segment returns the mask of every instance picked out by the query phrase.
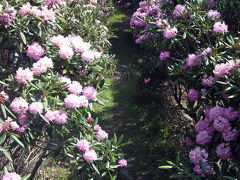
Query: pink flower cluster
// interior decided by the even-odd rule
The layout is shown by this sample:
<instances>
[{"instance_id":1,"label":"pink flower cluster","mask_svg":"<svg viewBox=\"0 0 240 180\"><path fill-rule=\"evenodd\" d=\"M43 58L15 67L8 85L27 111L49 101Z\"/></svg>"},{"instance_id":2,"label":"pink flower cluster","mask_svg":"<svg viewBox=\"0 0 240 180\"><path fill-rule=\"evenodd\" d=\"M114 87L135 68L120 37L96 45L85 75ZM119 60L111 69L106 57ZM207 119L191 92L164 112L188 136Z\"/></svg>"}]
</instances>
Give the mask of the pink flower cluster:
<instances>
[{"instance_id":1,"label":"pink flower cluster","mask_svg":"<svg viewBox=\"0 0 240 180\"><path fill-rule=\"evenodd\" d=\"M46 7L48 6L43 6L40 8L36 7L38 6L33 6L29 3L24 4L19 10L18 13L21 15L33 15L38 16L42 18L42 21L50 21L55 22L56 19L54 10L50 8Z\"/></svg>"},{"instance_id":2,"label":"pink flower cluster","mask_svg":"<svg viewBox=\"0 0 240 180\"><path fill-rule=\"evenodd\" d=\"M2 178L2 180L21 180L21 176L14 172L10 173L6 173Z\"/></svg>"},{"instance_id":3,"label":"pink flower cluster","mask_svg":"<svg viewBox=\"0 0 240 180\"><path fill-rule=\"evenodd\" d=\"M226 22L216 22L213 27L213 31L216 33L222 34L228 31L228 26L224 23Z\"/></svg>"},{"instance_id":4,"label":"pink flower cluster","mask_svg":"<svg viewBox=\"0 0 240 180\"><path fill-rule=\"evenodd\" d=\"M47 120L55 123L56 124L61 125L67 122L68 114L68 113L62 110L58 110L54 111L48 110L44 116Z\"/></svg>"},{"instance_id":5,"label":"pink flower cluster","mask_svg":"<svg viewBox=\"0 0 240 180\"><path fill-rule=\"evenodd\" d=\"M26 52L28 57L38 60L35 64L34 62L32 69L31 67L31 71L28 67L24 69L20 67L17 71L15 75L15 79L16 79L18 83L25 84L32 81L33 79L33 75L39 76L41 74L47 72L47 71L49 68L53 68L53 63L51 59L47 57L40 58L45 54L45 52L44 50L36 41L29 46L28 47Z\"/></svg>"},{"instance_id":6,"label":"pink flower cluster","mask_svg":"<svg viewBox=\"0 0 240 180\"><path fill-rule=\"evenodd\" d=\"M52 3L53 4L61 4L64 2L61 0L44 0L43 5L47 5L46 6Z\"/></svg>"},{"instance_id":7,"label":"pink flower cluster","mask_svg":"<svg viewBox=\"0 0 240 180\"><path fill-rule=\"evenodd\" d=\"M200 96L199 91L194 89L190 89L188 93L188 98L190 101L194 101L198 100Z\"/></svg>"},{"instance_id":8,"label":"pink flower cluster","mask_svg":"<svg viewBox=\"0 0 240 180\"><path fill-rule=\"evenodd\" d=\"M97 155L95 151L91 149L90 148L90 144L88 140L84 139L79 141L78 141L76 145L76 147L79 151L83 151L84 152L83 157L84 160L88 163L92 163L97 160Z\"/></svg>"},{"instance_id":9,"label":"pink flower cluster","mask_svg":"<svg viewBox=\"0 0 240 180\"><path fill-rule=\"evenodd\" d=\"M230 146L225 145L227 144L222 143L218 145L216 149L216 151L217 155L220 159L225 160L229 159L231 156L231 151Z\"/></svg>"},{"instance_id":10,"label":"pink flower cluster","mask_svg":"<svg viewBox=\"0 0 240 180\"><path fill-rule=\"evenodd\" d=\"M185 59L185 65L186 63L185 67L187 68L191 67L189 68L197 66L201 61L202 63L202 60L207 59L207 56L212 53L212 49L210 48L205 48L207 49L203 49L203 51L201 53L197 54L188 54L188 58Z\"/></svg>"},{"instance_id":11,"label":"pink flower cluster","mask_svg":"<svg viewBox=\"0 0 240 180\"><path fill-rule=\"evenodd\" d=\"M83 107L87 107L88 105L88 99L84 96L80 96L73 94L68 95L64 100L64 103L66 107L71 109Z\"/></svg>"},{"instance_id":12,"label":"pink flower cluster","mask_svg":"<svg viewBox=\"0 0 240 180\"><path fill-rule=\"evenodd\" d=\"M238 133L237 135L237 130L232 128L231 124L231 120L232 121L239 117L239 113L235 111L230 107L228 108L224 108L216 106L210 109L205 110L205 119L198 122L195 126L195 130L197 134L196 138L196 142L201 145L204 145L210 142L212 138L215 131L222 133L224 141L232 141L236 140Z\"/></svg>"},{"instance_id":13,"label":"pink flower cluster","mask_svg":"<svg viewBox=\"0 0 240 180\"><path fill-rule=\"evenodd\" d=\"M170 25L168 28L167 26L164 30L164 33L163 34L165 38L170 39L176 36L178 32L177 28L175 27L171 28Z\"/></svg>"},{"instance_id":14,"label":"pink flower cluster","mask_svg":"<svg viewBox=\"0 0 240 180\"><path fill-rule=\"evenodd\" d=\"M16 79L18 83L24 84L28 84L27 83L32 81L33 79L33 72L28 68L23 69L23 68L20 67L16 72L15 79Z\"/></svg>"},{"instance_id":15,"label":"pink flower cluster","mask_svg":"<svg viewBox=\"0 0 240 180\"><path fill-rule=\"evenodd\" d=\"M35 114L33 115L41 114L43 111L43 104L40 102L34 102L29 105L29 109L30 113Z\"/></svg>"},{"instance_id":16,"label":"pink flower cluster","mask_svg":"<svg viewBox=\"0 0 240 180\"><path fill-rule=\"evenodd\" d=\"M205 150L200 148L201 147L196 147L196 148L190 151L189 156L190 161L194 164L194 169L193 167L194 172L204 177L206 176L204 175L210 174L212 173L212 169L207 160L208 156L208 154ZM203 164L205 168L201 168L200 164Z\"/></svg>"},{"instance_id":17,"label":"pink flower cluster","mask_svg":"<svg viewBox=\"0 0 240 180\"><path fill-rule=\"evenodd\" d=\"M29 105L27 101L21 97L17 97L11 102L10 106L13 112L14 112L20 115L21 114L25 114L27 112L28 108Z\"/></svg>"},{"instance_id":18,"label":"pink flower cluster","mask_svg":"<svg viewBox=\"0 0 240 180\"><path fill-rule=\"evenodd\" d=\"M15 20L16 12L13 7L7 7L3 9L4 13L1 13L0 16L0 22L5 25L6 24L8 26L12 26L13 21Z\"/></svg>"},{"instance_id":19,"label":"pink flower cluster","mask_svg":"<svg viewBox=\"0 0 240 180\"><path fill-rule=\"evenodd\" d=\"M53 36L51 39L52 44L59 47L59 57L63 59L70 59L74 56L74 52L79 53L81 53L81 57L83 61L90 62L95 61L93 60L98 59L101 57L101 53L97 51L93 50L90 50L91 46L91 44L83 41L83 39L79 36L73 36L71 35L67 37L61 36L63 35L59 35L57 36Z\"/></svg>"},{"instance_id":20,"label":"pink flower cluster","mask_svg":"<svg viewBox=\"0 0 240 180\"><path fill-rule=\"evenodd\" d=\"M207 14L208 18L215 20L219 19L221 16L221 14L216 10L209 10Z\"/></svg>"},{"instance_id":21,"label":"pink flower cluster","mask_svg":"<svg viewBox=\"0 0 240 180\"><path fill-rule=\"evenodd\" d=\"M93 129L96 131L97 131L96 138L100 141L102 141L108 138L108 133L107 133L103 130L102 129L99 125L94 125Z\"/></svg>"},{"instance_id":22,"label":"pink flower cluster","mask_svg":"<svg viewBox=\"0 0 240 180\"><path fill-rule=\"evenodd\" d=\"M46 57L44 57L40 59L35 63L34 63L32 68L31 69L34 75L38 76L43 73L48 72L46 71L50 68L53 68L53 62L50 58Z\"/></svg>"},{"instance_id":23,"label":"pink flower cluster","mask_svg":"<svg viewBox=\"0 0 240 180\"><path fill-rule=\"evenodd\" d=\"M231 74L230 73L236 66L236 64L234 60L230 60L229 62L225 63L218 64L216 65L214 70L213 71L215 77L223 77L225 75Z\"/></svg>"},{"instance_id":24,"label":"pink flower cluster","mask_svg":"<svg viewBox=\"0 0 240 180\"><path fill-rule=\"evenodd\" d=\"M0 124L0 134L2 132L6 132L11 130L14 131L18 130L20 128L18 124L17 123L17 122L11 120L13 119L9 118L8 119L1 123Z\"/></svg>"},{"instance_id":25,"label":"pink flower cluster","mask_svg":"<svg viewBox=\"0 0 240 180\"><path fill-rule=\"evenodd\" d=\"M179 17L187 13L187 9L186 6L178 4L178 6L177 4L173 12L174 17L178 18Z\"/></svg>"},{"instance_id":26,"label":"pink flower cluster","mask_svg":"<svg viewBox=\"0 0 240 180\"><path fill-rule=\"evenodd\" d=\"M127 164L127 160L123 159L119 159L121 160L118 160L118 164L122 167L123 167L127 166L128 162Z\"/></svg>"},{"instance_id":27,"label":"pink flower cluster","mask_svg":"<svg viewBox=\"0 0 240 180\"><path fill-rule=\"evenodd\" d=\"M205 75L203 75L202 81L202 85L211 87L212 86L214 85L214 77L210 76L209 77L206 73Z\"/></svg>"},{"instance_id":28,"label":"pink flower cluster","mask_svg":"<svg viewBox=\"0 0 240 180\"><path fill-rule=\"evenodd\" d=\"M170 52L166 51L164 51L160 53L159 59L161 60L165 60L169 58L170 56Z\"/></svg>"}]
</instances>

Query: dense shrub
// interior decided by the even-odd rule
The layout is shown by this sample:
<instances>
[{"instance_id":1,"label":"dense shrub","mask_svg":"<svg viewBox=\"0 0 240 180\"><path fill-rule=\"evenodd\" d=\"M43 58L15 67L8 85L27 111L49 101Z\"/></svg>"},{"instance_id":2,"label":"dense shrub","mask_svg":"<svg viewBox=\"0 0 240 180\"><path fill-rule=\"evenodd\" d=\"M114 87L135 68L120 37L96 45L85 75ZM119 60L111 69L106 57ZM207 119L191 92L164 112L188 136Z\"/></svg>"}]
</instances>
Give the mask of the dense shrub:
<instances>
[{"instance_id":1,"label":"dense shrub","mask_svg":"<svg viewBox=\"0 0 240 180\"><path fill-rule=\"evenodd\" d=\"M188 177L192 179L201 179L202 177L210 179L222 179L226 176L232 176L238 178L239 148L238 141L239 124L238 115L239 106L238 93L239 85L238 81L239 77L239 39L237 35L238 25L235 18L238 17L237 7L231 8L237 1L212 1L196 0L180 2L175 2L164 0L158 0L154 1L143 1L139 3L139 7L133 15L130 22L136 42L144 47L152 53L152 57L143 58L142 60L137 62L141 70L144 81L148 86L152 85L156 85L153 89L157 90L158 84L167 79L171 82L175 94L174 96L177 103L192 117L196 124L195 131L189 132L191 138L196 138L196 142L191 144L193 149L189 155L190 161L186 164L175 166L180 170L179 177ZM155 75L158 74L164 78Z\"/></svg>"},{"instance_id":2,"label":"dense shrub","mask_svg":"<svg viewBox=\"0 0 240 180\"><path fill-rule=\"evenodd\" d=\"M1 79L0 84L1 91L0 98L1 107L0 120L0 171L7 170L21 174L30 173L30 180L34 177L40 165L47 156L51 155L59 159L63 159L72 164L72 178L76 179L83 178L90 178L99 179L105 177L116 179L117 175L116 168L126 166L128 161L122 159L123 155L119 150L123 138L117 138L115 134L112 138L108 138L108 134L99 126L97 117L91 117L94 103L102 103L96 98L104 84L104 77L112 73L115 67L115 58L107 53L110 46L108 39L112 36L108 29L107 19L113 9L111 1L78 1L46 0L42 2L36 1L12 1L2 1L1 7L0 22L1 55L0 74ZM3 179L15 178L20 179L19 175L5 172Z\"/></svg>"}]
</instances>

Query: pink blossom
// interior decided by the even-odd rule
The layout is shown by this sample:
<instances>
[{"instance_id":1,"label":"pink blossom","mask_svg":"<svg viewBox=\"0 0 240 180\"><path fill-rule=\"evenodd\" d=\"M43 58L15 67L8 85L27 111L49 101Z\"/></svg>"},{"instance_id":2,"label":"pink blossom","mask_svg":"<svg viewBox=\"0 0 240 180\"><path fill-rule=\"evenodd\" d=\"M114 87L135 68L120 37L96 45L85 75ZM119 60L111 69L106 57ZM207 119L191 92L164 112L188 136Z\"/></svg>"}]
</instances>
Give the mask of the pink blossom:
<instances>
[{"instance_id":1,"label":"pink blossom","mask_svg":"<svg viewBox=\"0 0 240 180\"><path fill-rule=\"evenodd\" d=\"M216 22L213 27L213 31L217 33L221 33L222 34L228 31L228 26L224 23L226 22Z\"/></svg>"},{"instance_id":2,"label":"pink blossom","mask_svg":"<svg viewBox=\"0 0 240 180\"><path fill-rule=\"evenodd\" d=\"M205 115L209 117L209 119L213 120L214 119L218 117L219 116L221 116L224 112L224 108L217 106L215 107L214 107L208 110L208 111Z\"/></svg>"},{"instance_id":3,"label":"pink blossom","mask_svg":"<svg viewBox=\"0 0 240 180\"><path fill-rule=\"evenodd\" d=\"M202 58L200 56L193 54L189 54L185 61L186 61L187 66L192 67L196 66L198 64L202 61Z\"/></svg>"},{"instance_id":4,"label":"pink blossom","mask_svg":"<svg viewBox=\"0 0 240 180\"><path fill-rule=\"evenodd\" d=\"M84 51L88 52L91 47L91 44L90 43L81 41L80 43L79 41L79 44L73 46L76 52L81 53L86 52Z\"/></svg>"},{"instance_id":5,"label":"pink blossom","mask_svg":"<svg viewBox=\"0 0 240 180\"><path fill-rule=\"evenodd\" d=\"M118 160L118 164L122 167L128 166L127 165L127 160L123 159L119 159L121 160Z\"/></svg>"},{"instance_id":6,"label":"pink blossom","mask_svg":"<svg viewBox=\"0 0 240 180\"><path fill-rule=\"evenodd\" d=\"M90 123L94 121L94 118L90 117L88 117L87 119L87 123L88 122Z\"/></svg>"},{"instance_id":7,"label":"pink blossom","mask_svg":"<svg viewBox=\"0 0 240 180\"><path fill-rule=\"evenodd\" d=\"M193 144L192 140L188 137L185 137L183 141L184 144L188 146L194 145Z\"/></svg>"},{"instance_id":8,"label":"pink blossom","mask_svg":"<svg viewBox=\"0 0 240 180\"><path fill-rule=\"evenodd\" d=\"M21 176L14 172L10 173L6 173L2 178L2 180L21 180Z\"/></svg>"},{"instance_id":9,"label":"pink blossom","mask_svg":"<svg viewBox=\"0 0 240 180\"><path fill-rule=\"evenodd\" d=\"M96 124L98 125L94 125L93 129L96 131L102 130L101 129L100 125Z\"/></svg>"},{"instance_id":10,"label":"pink blossom","mask_svg":"<svg viewBox=\"0 0 240 180\"><path fill-rule=\"evenodd\" d=\"M230 121L236 120L239 116L239 112L238 111L234 111L232 107L229 107L224 109L224 114L223 112L224 117L228 119Z\"/></svg>"},{"instance_id":11,"label":"pink blossom","mask_svg":"<svg viewBox=\"0 0 240 180\"><path fill-rule=\"evenodd\" d=\"M58 78L59 82L63 83L67 86L71 84L71 79L66 76L61 76Z\"/></svg>"},{"instance_id":12,"label":"pink blossom","mask_svg":"<svg viewBox=\"0 0 240 180\"><path fill-rule=\"evenodd\" d=\"M14 112L20 115L21 114L27 113L26 112L28 109L28 102L24 99L20 97L17 98L15 98L10 105L11 108L13 112Z\"/></svg>"},{"instance_id":13,"label":"pink blossom","mask_svg":"<svg viewBox=\"0 0 240 180\"><path fill-rule=\"evenodd\" d=\"M34 63L32 68L31 69L33 73L33 74L37 76L43 73L47 72L48 68L53 68L53 63L51 59L47 57L43 57L45 58L42 58L35 63Z\"/></svg>"},{"instance_id":14,"label":"pink blossom","mask_svg":"<svg viewBox=\"0 0 240 180\"><path fill-rule=\"evenodd\" d=\"M83 88L82 95L86 97L87 97L88 100L94 100L96 98L97 94L97 92L95 88L91 86L87 86Z\"/></svg>"},{"instance_id":15,"label":"pink blossom","mask_svg":"<svg viewBox=\"0 0 240 180\"><path fill-rule=\"evenodd\" d=\"M54 114L55 118L53 120L54 123L61 125L65 123L66 123L68 116L67 112L66 112L62 110L56 110L58 111L54 111Z\"/></svg>"},{"instance_id":16,"label":"pink blossom","mask_svg":"<svg viewBox=\"0 0 240 180\"><path fill-rule=\"evenodd\" d=\"M170 52L166 51L162 52L161 52L159 57L161 61L162 60L165 60L169 58L170 56Z\"/></svg>"},{"instance_id":17,"label":"pink blossom","mask_svg":"<svg viewBox=\"0 0 240 180\"><path fill-rule=\"evenodd\" d=\"M186 6L178 4L177 6L176 4L175 10L174 8L173 14L175 17L179 17L187 12L187 10Z\"/></svg>"},{"instance_id":18,"label":"pink blossom","mask_svg":"<svg viewBox=\"0 0 240 180\"><path fill-rule=\"evenodd\" d=\"M212 136L208 131L204 130L202 131L201 131L197 134L196 139L196 143L201 145L205 145L207 143L211 142Z\"/></svg>"},{"instance_id":19,"label":"pink blossom","mask_svg":"<svg viewBox=\"0 0 240 180\"><path fill-rule=\"evenodd\" d=\"M71 44L69 40L70 39L68 39L61 35L56 35L58 36L54 36L50 39L53 45L60 47L70 46Z\"/></svg>"},{"instance_id":20,"label":"pink blossom","mask_svg":"<svg viewBox=\"0 0 240 180\"><path fill-rule=\"evenodd\" d=\"M40 17L41 15L41 10L36 6L31 6L31 10L30 8L29 14L35 15Z\"/></svg>"},{"instance_id":21,"label":"pink blossom","mask_svg":"<svg viewBox=\"0 0 240 180\"><path fill-rule=\"evenodd\" d=\"M25 114L21 114L18 118L18 122L22 127L25 123L25 122L28 118Z\"/></svg>"},{"instance_id":22,"label":"pink blossom","mask_svg":"<svg viewBox=\"0 0 240 180\"><path fill-rule=\"evenodd\" d=\"M232 60L226 63L217 64L215 67L215 70L214 68L213 72L216 78L217 77L223 77L225 75L229 74L231 70L233 70L235 67L236 66L235 61Z\"/></svg>"},{"instance_id":23,"label":"pink blossom","mask_svg":"<svg viewBox=\"0 0 240 180\"><path fill-rule=\"evenodd\" d=\"M94 51L90 50L86 50L88 51L84 51L81 56L82 60L87 62L91 62L97 58L99 58L99 52Z\"/></svg>"},{"instance_id":24,"label":"pink blossom","mask_svg":"<svg viewBox=\"0 0 240 180\"><path fill-rule=\"evenodd\" d=\"M79 151L84 151L84 152L89 150L90 144L86 139L84 139L82 140L78 142L77 142L76 146Z\"/></svg>"},{"instance_id":25,"label":"pink blossom","mask_svg":"<svg viewBox=\"0 0 240 180\"><path fill-rule=\"evenodd\" d=\"M73 57L74 53L72 48L68 46L61 46L58 53L59 53L59 57L63 59L71 59Z\"/></svg>"},{"instance_id":26,"label":"pink blossom","mask_svg":"<svg viewBox=\"0 0 240 180\"><path fill-rule=\"evenodd\" d=\"M201 120L200 122L199 120L195 126L195 131L198 133L201 131L205 130L209 125L209 122L205 120Z\"/></svg>"},{"instance_id":27,"label":"pink blossom","mask_svg":"<svg viewBox=\"0 0 240 180\"><path fill-rule=\"evenodd\" d=\"M2 10L6 12L0 14L0 20L2 23L7 25L8 26L12 26L12 22L15 20L16 12L14 9L14 7L7 7Z\"/></svg>"},{"instance_id":28,"label":"pink blossom","mask_svg":"<svg viewBox=\"0 0 240 180\"><path fill-rule=\"evenodd\" d=\"M164 37L168 39L172 38L176 36L178 31L176 27L170 28L172 27L168 27L164 29Z\"/></svg>"},{"instance_id":29,"label":"pink blossom","mask_svg":"<svg viewBox=\"0 0 240 180\"><path fill-rule=\"evenodd\" d=\"M66 123L68 116L67 112L66 112L62 110L58 110L54 111L48 110L44 116L47 120L54 122L56 124L62 125L62 124Z\"/></svg>"},{"instance_id":30,"label":"pink blossom","mask_svg":"<svg viewBox=\"0 0 240 180\"><path fill-rule=\"evenodd\" d=\"M223 137L224 140L227 141L235 141L237 139L238 133L236 129L228 129L222 133Z\"/></svg>"},{"instance_id":31,"label":"pink blossom","mask_svg":"<svg viewBox=\"0 0 240 180\"><path fill-rule=\"evenodd\" d=\"M88 105L88 101L86 97L84 96L79 96L72 94L68 95L64 100L65 106L71 109L76 108L83 107L87 107Z\"/></svg>"},{"instance_id":32,"label":"pink blossom","mask_svg":"<svg viewBox=\"0 0 240 180\"><path fill-rule=\"evenodd\" d=\"M0 96L1 96L5 99L3 100L8 100L9 98L9 96L6 92L2 91L0 92Z\"/></svg>"},{"instance_id":33,"label":"pink blossom","mask_svg":"<svg viewBox=\"0 0 240 180\"><path fill-rule=\"evenodd\" d=\"M230 146L227 146L223 143L222 143L218 145L216 149L217 156L221 159L225 160L231 157L231 151Z\"/></svg>"},{"instance_id":34,"label":"pink blossom","mask_svg":"<svg viewBox=\"0 0 240 180\"><path fill-rule=\"evenodd\" d=\"M194 89L190 89L188 93L188 98L190 101L194 101L198 100L200 96L198 91Z\"/></svg>"},{"instance_id":35,"label":"pink blossom","mask_svg":"<svg viewBox=\"0 0 240 180\"><path fill-rule=\"evenodd\" d=\"M91 163L92 163L97 160L97 155L95 151L93 150L89 150L85 151L85 153L83 154L83 158L86 162Z\"/></svg>"},{"instance_id":36,"label":"pink blossom","mask_svg":"<svg viewBox=\"0 0 240 180\"><path fill-rule=\"evenodd\" d=\"M214 78L212 76L208 76L205 74L202 79L202 85L211 87L212 86L214 85Z\"/></svg>"},{"instance_id":37,"label":"pink blossom","mask_svg":"<svg viewBox=\"0 0 240 180\"><path fill-rule=\"evenodd\" d=\"M40 46L38 42L33 42L32 44L27 46L26 55L30 58L31 58L35 60L39 60L45 53L44 49Z\"/></svg>"},{"instance_id":38,"label":"pink blossom","mask_svg":"<svg viewBox=\"0 0 240 180\"><path fill-rule=\"evenodd\" d=\"M208 157L208 153L204 150L206 149L201 149L200 147L196 147L196 148L190 151L189 156L190 161L194 164L198 164L201 162L199 161L206 160Z\"/></svg>"},{"instance_id":39,"label":"pink blossom","mask_svg":"<svg viewBox=\"0 0 240 180\"><path fill-rule=\"evenodd\" d=\"M82 88L81 84L77 81L72 81L71 84L68 85L68 91L73 94L77 94L76 95L81 93L82 92Z\"/></svg>"},{"instance_id":40,"label":"pink blossom","mask_svg":"<svg viewBox=\"0 0 240 180\"><path fill-rule=\"evenodd\" d=\"M221 16L221 14L216 10L209 10L207 14L208 18L215 20L220 18Z\"/></svg>"},{"instance_id":41,"label":"pink blossom","mask_svg":"<svg viewBox=\"0 0 240 180\"><path fill-rule=\"evenodd\" d=\"M33 115L41 114L43 111L43 104L40 102L34 102L29 105L29 109L30 113L35 114Z\"/></svg>"},{"instance_id":42,"label":"pink blossom","mask_svg":"<svg viewBox=\"0 0 240 180\"><path fill-rule=\"evenodd\" d=\"M161 20L157 20L156 23L157 27L161 28L161 29L165 28L168 24L168 21L164 19L159 19Z\"/></svg>"},{"instance_id":43,"label":"pink blossom","mask_svg":"<svg viewBox=\"0 0 240 180\"><path fill-rule=\"evenodd\" d=\"M46 21L50 21L55 22L56 19L54 10L53 9L49 9L47 6L43 6L42 8L41 15L43 21L45 22Z\"/></svg>"},{"instance_id":44,"label":"pink blossom","mask_svg":"<svg viewBox=\"0 0 240 180\"><path fill-rule=\"evenodd\" d=\"M145 84L149 83L151 79L149 78L144 78L144 82Z\"/></svg>"},{"instance_id":45,"label":"pink blossom","mask_svg":"<svg viewBox=\"0 0 240 180\"><path fill-rule=\"evenodd\" d=\"M29 82L33 80L33 72L28 68L23 69L23 68L20 67L17 71L15 76L15 80L16 79L18 83L24 84L28 84L26 83Z\"/></svg>"},{"instance_id":46,"label":"pink blossom","mask_svg":"<svg viewBox=\"0 0 240 180\"><path fill-rule=\"evenodd\" d=\"M55 112L50 110L48 110L44 116L48 121L53 121L55 118Z\"/></svg>"},{"instance_id":47,"label":"pink blossom","mask_svg":"<svg viewBox=\"0 0 240 180\"><path fill-rule=\"evenodd\" d=\"M202 162L204 166L204 170L203 168L201 168L200 164L196 164L193 169L195 173L196 173L202 176L203 177L205 177L205 175L213 173L212 172L212 168L209 164L207 160L206 160L202 161Z\"/></svg>"},{"instance_id":48,"label":"pink blossom","mask_svg":"<svg viewBox=\"0 0 240 180\"><path fill-rule=\"evenodd\" d=\"M108 132L107 134L104 130L100 129L99 129L96 135L96 138L100 141L102 141L108 138Z\"/></svg>"},{"instance_id":49,"label":"pink blossom","mask_svg":"<svg viewBox=\"0 0 240 180\"><path fill-rule=\"evenodd\" d=\"M220 116L216 118L215 117L213 125L216 130L220 132L222 132L227 131L225 130L231 128L231 126L228 120L225 118L221 116Z\"/></svg>"},{"instance_id":50,"label":"pink blossom","mask_svg":"<svg viewBox=\"0 0 240 180\"><path fill-rule=\"evenodd\" d=\"M18 12L20 15L25 15L29 13L30 13L32 7L30 3L28 2L21 7L20 8Z\"/></svg>"},{"instance_id":51,"label":"pink blossom","mask_svg":"<svg viewBox=\"0 0 240 180\"><path fill-rule=\"evenodd\" d=\"M48 5L52 3L57 4L61 4L62 2L62 0L44 0L43 4L46 5Z\"/></svg>"}]
</instances>

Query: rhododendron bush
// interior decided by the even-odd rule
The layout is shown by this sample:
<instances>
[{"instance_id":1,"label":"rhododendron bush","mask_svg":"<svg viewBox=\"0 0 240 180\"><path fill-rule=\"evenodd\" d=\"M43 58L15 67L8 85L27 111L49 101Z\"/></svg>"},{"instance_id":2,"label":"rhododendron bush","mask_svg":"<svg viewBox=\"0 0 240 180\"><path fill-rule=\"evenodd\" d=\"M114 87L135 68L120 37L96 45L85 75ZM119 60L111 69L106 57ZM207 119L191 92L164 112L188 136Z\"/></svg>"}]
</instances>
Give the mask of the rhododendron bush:
<instances>
[{"instance_id":1,"label":"rhododendron bush","mask_svg":"<svg viewBox=\"0 0 240 180\"><path fill-rule=\"evenodd\" d=\"M116 168L127 166L127 162L120 151L122 138L117 138L115 134L111 139L107 132L98 125L98 118L91 116L94 103L101 103L98 99L98 95L104 85L104 77L112 73L115 67L114 57L108 54L110 44L108 40L111 35L108 29L107 19L113 8L110 1L90 1L64 0L24 1L13 1L3 1L1 5L0 24L1 53L0 76L0 102L1 106L0 119L0 171L3 179L21 179L20 175L30 174L30 180L34 177L43 160L50 155L59 159L64 159L73 165L71 170L74 178L101 178L105 176L115 178Z\"/></svg>"},{"instance_id":2,"label":"rhododendron bush","mask_svg":"<svg viewBox=\"0 0 240 180\"><path fill-rule=\"evenodd\" d=\"M228 5L233 5L235 1L215 1L205 0L179 1L155 0L153 1L143 1L139 3L139 7L133 15L130 22L136 42L150 51L151 57L146 57L136 62L142 74L142 80L148 87L163 83L160 81L167 80L171 84L174 94L174 98L179 105L192 119L195 125L194 130L190 132L186 142L192 148L185 163L174 164L170 162L170 166L163 166L163 168L169 168L176 167L179 171L178 177L188 177L192 179L223 179L227 176L239 179L239 172L238 165L240 160L239 155L239 91L240 86L239 81L239 50L238 25L235 18L239 16L235 8L231 9ZM230 15L225 12L234 12Z\"/></svg>"}]
</instances>

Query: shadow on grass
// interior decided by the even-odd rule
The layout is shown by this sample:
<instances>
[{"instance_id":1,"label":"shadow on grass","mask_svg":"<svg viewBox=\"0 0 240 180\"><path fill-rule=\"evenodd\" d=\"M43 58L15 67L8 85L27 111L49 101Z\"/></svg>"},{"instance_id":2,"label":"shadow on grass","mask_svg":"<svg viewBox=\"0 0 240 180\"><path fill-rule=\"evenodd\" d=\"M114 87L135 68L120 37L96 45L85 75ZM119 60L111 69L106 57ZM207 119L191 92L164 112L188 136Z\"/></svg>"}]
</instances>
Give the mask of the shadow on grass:
<instances>
[{"instance_id":1,"label":"shadow on grass","mask_svg":"<svg viewBox=\"0 0 240 180\"><path fill-rule=\"evenodd\" d=\"M126 22L119 22L119 21L112 25L119 30L116 32L117 38L111 40L113 46L110 53L117 55L116 56L119 61L118 70L120 71L110 79L106 79L106 83L110 87L102 93L106 97L109 99L107 100L103 98L101 100L106 104L103 106L97 105L95 106L96 114L100 119L105 120L100 124L110 133L115 133L119 136L123 134L126 145L122 150L126 153L126 157L132 157L136 159L129 163L134 166L127 168L128 173L127 177L120 178L125 180L130 179L136 180L137 179L151 180L158 179L165 180L169 179L169 173L158 168L161 165L165 164L166 160L174 160L181 147L181 141L183 134L182 128L184 125L180 112L168 97L168 90L164 87L155 93L149 92L142 87L149 85L139 86L139 82L135 79L131 79L125 82L121 81L120 76L122 75L121 66L136 60L143 53L143 50L135 45L134 40L129 32Z\"/></svg>"}]
</instances>

